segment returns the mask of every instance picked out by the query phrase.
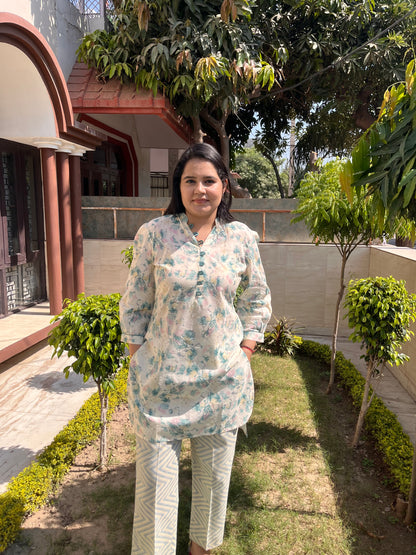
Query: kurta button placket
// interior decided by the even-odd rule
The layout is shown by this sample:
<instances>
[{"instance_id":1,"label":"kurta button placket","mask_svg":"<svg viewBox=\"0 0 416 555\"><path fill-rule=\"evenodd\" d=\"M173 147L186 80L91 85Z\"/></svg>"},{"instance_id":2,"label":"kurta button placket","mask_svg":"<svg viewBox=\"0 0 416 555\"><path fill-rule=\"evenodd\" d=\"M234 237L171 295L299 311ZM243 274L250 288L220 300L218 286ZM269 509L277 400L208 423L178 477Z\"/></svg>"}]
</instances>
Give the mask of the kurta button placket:
<instances>
[{"instance_id":1,"label":"kurta button placket","mask_svg":"<svg viewBox=\"0 0 416 555\"><path fill-rule=\"evenodd\" d=\"M200 251L199 255L200 253L199 265L200 269L197 275L197 279L196 286L202 286L204 283L203 279L202 279L205 273L201 270L205 263L204 260L205 252L201 250ZM198 290L196 294L197 296L201 296L202 292Z\"/></svg>"}]
</instances>

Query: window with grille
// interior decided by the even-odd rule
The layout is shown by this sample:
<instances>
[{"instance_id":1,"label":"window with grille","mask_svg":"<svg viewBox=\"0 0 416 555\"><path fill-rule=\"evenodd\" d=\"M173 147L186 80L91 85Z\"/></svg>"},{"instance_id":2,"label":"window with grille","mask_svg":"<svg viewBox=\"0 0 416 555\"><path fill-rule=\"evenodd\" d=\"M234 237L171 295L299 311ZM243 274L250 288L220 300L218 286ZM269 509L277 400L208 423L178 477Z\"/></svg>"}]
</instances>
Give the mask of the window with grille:
<instances>
[{"instance_id":1,"label":"window with grille","mask_svg":"<svg viewBox=\"0 0 416 555\"><path fill-rule=\"evenodd\" d=\"M151 197L166 197L170 196L169 188L168 183L168 174L160 172L152 172L150 178L151 176Z\"/></svg>"},{"instance_id":2,"label":"window with grille","mask_svg":"<svg viewBox=\"0 0 416 555\"><path fill-rule=\"evenodd\" d=\"M83 14L91 16L99 15L103 14L114 9L113 2L110 0L70 0L71 3Z\"/></svg>"}]
</instances>

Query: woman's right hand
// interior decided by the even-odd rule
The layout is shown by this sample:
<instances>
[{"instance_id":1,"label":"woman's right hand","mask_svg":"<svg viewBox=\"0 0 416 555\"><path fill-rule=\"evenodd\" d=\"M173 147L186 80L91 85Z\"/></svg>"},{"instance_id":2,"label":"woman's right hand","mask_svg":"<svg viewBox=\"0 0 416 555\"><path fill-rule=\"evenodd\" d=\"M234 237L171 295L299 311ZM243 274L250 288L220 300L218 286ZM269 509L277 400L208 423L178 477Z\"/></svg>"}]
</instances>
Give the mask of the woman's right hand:
<instances>
[{"instance_id":1,"label":"woman's right hand","mask_svg":"<svg viewBox=\"0 0 416 555\"><path fill-rule=\"evenodd\" d=\"M128 346L129 352L131 357L132 356L133 356L141 346L142 345L129 343Z\"/></svg>"}]
</instances>

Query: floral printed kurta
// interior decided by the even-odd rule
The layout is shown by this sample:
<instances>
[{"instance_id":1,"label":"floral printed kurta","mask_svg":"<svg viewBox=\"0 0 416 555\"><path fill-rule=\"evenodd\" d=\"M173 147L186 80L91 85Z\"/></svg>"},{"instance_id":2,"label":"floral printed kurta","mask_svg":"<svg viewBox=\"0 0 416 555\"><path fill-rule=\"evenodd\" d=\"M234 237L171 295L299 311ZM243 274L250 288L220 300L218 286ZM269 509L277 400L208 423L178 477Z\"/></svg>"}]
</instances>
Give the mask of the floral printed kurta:
<instances>
[{"instance_id":1,"label":"floral printed kurta","mask_svg":"<svg viewBox=\"0 0 416 555\"><path fill-rule=\"evenodd\" d=\"M137 233L134 245L134 257L126 287L126 291L120 302L120 314L124 341L142 346L131 358L128 388L130 415L137 434L151 442L156 442L219 433L245 425L252 411L254 394L252 373L248 359L239 345L244 338L262 342L265 328L271 315L270 297L256 241L257 234L240 222L224 223L218 221L203 244L199 245L190 228L185 213L177 216L162 216L143 225ZM234 309L234 298L240 283L243 290Z\"/></svg>"}]
</instances>

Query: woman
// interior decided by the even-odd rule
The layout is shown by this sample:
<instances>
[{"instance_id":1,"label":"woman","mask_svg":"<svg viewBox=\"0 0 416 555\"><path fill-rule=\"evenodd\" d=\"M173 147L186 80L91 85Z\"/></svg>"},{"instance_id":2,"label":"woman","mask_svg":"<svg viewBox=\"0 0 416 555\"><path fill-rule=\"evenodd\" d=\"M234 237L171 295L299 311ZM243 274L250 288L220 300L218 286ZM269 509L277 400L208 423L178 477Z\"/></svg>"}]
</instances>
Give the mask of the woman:
<instances>
[{"instance_id":1,"label":"woman","mask_svg":"<svg viewBox=\"0 0 416 555\"><path fill-rule=\"evenodd\" d=\"M128 343L131 356L128 390L130 413L136 436L136 491L132 553L144 555L175 555L176 549L179 457L182 439L191 438L192 464L192 504L190 530L190 554L204 555L222 543L229 483L238 429L249 420L253 404L253 382L249 361L257 343L263 340L263 334L271 314L270 297L258 251L255 233L242 223L235 222L229 211L231 200L228 171L217 151L207 144L196 144L186 150L174 170L172 200L164 215L142 226L137 233L134 245L134 257L120 309L124 340ZM239 286L241 292L234 308L236 293Z\"/></svg>"}]
</instances>

